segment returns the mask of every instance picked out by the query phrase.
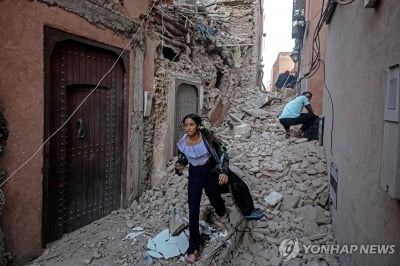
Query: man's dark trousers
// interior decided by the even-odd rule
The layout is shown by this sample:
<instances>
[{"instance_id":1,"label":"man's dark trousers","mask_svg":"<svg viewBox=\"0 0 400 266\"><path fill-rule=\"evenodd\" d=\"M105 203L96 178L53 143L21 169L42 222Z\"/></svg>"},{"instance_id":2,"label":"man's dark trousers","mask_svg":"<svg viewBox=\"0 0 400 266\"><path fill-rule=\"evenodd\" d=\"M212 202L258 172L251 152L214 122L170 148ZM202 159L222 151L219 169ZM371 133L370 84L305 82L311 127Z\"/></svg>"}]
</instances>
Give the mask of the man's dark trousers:
<instances>
[{"instance_id":1,"label":"man's dark trousers","mask_svg":"<svg viewBox=\"0 0 400 266\"><path fill-rule=\"evenodd\" d=\"M302 124L302 127L299 129L304 132L307 128L309 128L318 117L314 114L310 113L301 113L299 117L295 118L285 118L279 119L280 123L282 124L285 129L285 130L289 130L291 125L297 125Z\"/></svg>"}]
</instances>

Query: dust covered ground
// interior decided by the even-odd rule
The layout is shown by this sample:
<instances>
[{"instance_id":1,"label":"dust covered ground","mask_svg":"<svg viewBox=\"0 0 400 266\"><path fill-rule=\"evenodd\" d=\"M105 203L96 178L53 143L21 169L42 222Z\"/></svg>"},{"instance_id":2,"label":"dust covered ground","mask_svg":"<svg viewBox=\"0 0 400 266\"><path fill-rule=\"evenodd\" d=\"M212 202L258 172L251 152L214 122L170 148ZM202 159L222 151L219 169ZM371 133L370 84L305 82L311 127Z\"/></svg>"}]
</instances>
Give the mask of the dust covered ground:
<instances>
[{"instance_id":1,"label":"dust covered ground","mask_svg":"<svg viewBox=\"0 0 400 266\"><path fill-rule=\"evenodd\" d=\"M227 145L230 157L230 163L249 186L251 190L255 206L265 211L267 217L257 221L243 220L235 207L229 194L223 195L230 213L229 221L220 221L216 216L205 195L203 195L200 219L205 221L205 243L201 258L195 265L339 265L336 255L321 254L305 254L301 244L335 244L329 209L328 181L324 149L315 141L284 137L284 131L277 118L285 103L292 98L273 97L262 92L258 95L237 99L222 126L214 129L223 142ZM153 258L150 262L143 259L146 253L148 241L169 226L171 210L175 209L182 221L187 220L187 172L182 176L175 175L173 170L174 160L169 163L169 175L160 187L145 191L141 197L128 208L114 211L109 215L69 234L64 235L60 240L48 244L42 255L27 265L35 266L56 265L145 265L149 262L153 265L185 265L183 255L167 259L163 258ZM290 260L287 254L280 254L279 247L286 238L298 241L300 248L299 253ZM127 235L140 229L141 234L131 239L125 239Z\"/></svg>"}]
</instances>

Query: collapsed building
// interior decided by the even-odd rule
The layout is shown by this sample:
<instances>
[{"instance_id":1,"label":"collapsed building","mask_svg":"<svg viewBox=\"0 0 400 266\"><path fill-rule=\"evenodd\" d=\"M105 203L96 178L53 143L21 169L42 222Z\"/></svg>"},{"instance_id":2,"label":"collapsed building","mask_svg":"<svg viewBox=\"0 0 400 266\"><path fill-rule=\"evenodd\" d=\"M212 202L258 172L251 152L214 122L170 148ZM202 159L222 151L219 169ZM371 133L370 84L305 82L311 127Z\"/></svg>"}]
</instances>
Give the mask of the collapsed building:
<instances>
[{"instance_id":1,"label":"collapsed building","mask_svg":"<svg viewBox=\"0 0 400 266\"><path fill-rule=\"evenodd\" d=\"M184 115L191 112L200 114L209 118L212 125L220 125L234 98L248 92L242 88L255 87L261 82L258 70L261 56L262 10L259 2L249 1L216 1L207 8L196 9L178 6L165 5L162 10L155 8L153 19L154 32L159 38L159 56L156 60L155 81L155 97L153 117L154 129L154 147L158 147L154 151L153 161L152 182L156 185L165 175L165 166L167 162L175 153L175 144L183 133L180 122Z\"/></svg>"},{"instance_id":2,"label":"collapsed building","mask_svg":"<svg viewBox=\"0 0 400 266\"><path fill-rule=\"evenodd\" d=\"M10 175L2 186L6 199L0 223L5 233L5 247L13 256L13 265L20 265L39 253L46 244L68 233L108 214L113 210L127 206L147 188L165 182L167 162L174 156L174 143L181 133L180 120L185 113L195 112L208 117L212 125L221 124L234 99L248 92L248 87L257 90L261 81L262 1L206 1L200 5L194 1L137 1L103 0L70 1L60 0L16 1L6 0L0 3L3 13L0 19L1 23L9 26L0 28L2 38L0 84L0 98L4 103L4 114L9 123L10 133L7 151L0 160L1 165ZM23 163L27 163L20 171L15 172Z\"/></svg>"}]
</instances>

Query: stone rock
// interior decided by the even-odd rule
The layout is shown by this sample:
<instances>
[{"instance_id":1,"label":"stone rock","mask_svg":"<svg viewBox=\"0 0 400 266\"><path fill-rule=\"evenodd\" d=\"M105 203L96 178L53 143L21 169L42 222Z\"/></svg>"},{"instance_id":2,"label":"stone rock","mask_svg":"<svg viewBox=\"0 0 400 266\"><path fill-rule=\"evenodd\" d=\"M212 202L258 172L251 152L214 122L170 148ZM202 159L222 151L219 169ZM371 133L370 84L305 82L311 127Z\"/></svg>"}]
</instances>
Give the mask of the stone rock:
<instances>
[{"instance_id":1,"label":"stone rock","mask_svg":"<svg viewBox=\"0 0 400 266\"><path fill-rule=\"evenodd\" d=\"M180 212L178 212L176 208L173 208L169 213L169 232L170 232L172 236L176 236L180 234L187 225L187 224L182 218Z\"/></svg>"},{"instance_id":2,"label":"stone rock","mask_svg":"<svg viewBox=\"0 0 400 266\"><path fill-rule=\"evenodd\" d=\"M259 118L265 118L269 116L269 113L262 109L253 109L243 108L243 111L252 116Z\"/></svg>"},{"instance_id":3,"label":"stone rock","mask_svg":"<svg viewBox=\"0 0 400 266\"><path fill-rule=\"evenodd\" d=\"M282 258L280 257L273 257L273 258L269 260L268 264L265 265L273 266L277 266L281 265L282 261Z\"/></svg>"},{"instance_id":4,"label":"stone rock","mask_svg":"<svg viewBox=\"0 0 400 266\"><path fill-rule=\"evenodd\" d=\"M320 196L318 202L319 205L324 207L325 206L327 205L329 198L329 193L327 192L323 192Z\"/></svg>"},{"instance_id":5,"label":"stone rock","mask_svg":"<svg viewBox=\"0 0 400 266\"><path fill-rule=\"evenodd\" d=\"M285 196L283 199L282 203L281 210L291 210L297 207L298 203L299 203L300 197L298 196Z\"/></svg>"},{"instance_id":6,"label":"stone rock","mask_svg":"<svg viewBox=\"0 0 400 266\"><path fill-rule=\"evenodd\" d=\"M310 163L306 160L305 160L298 166L303 169L308 169L308 168L310 165ZM304 172L307 170L303 170Z\"/></svg>"},{"instance_id":7,"label":"stone rock","mask_svg":"<svg viewBox=\"0 0 400 266\"><path fill-rule=\"evenodd\" d=\"M264 199L267 204L273 207L274 206L275 206L283 199L283 195L277 192L272 192L266 197Z\"/></svg>"},{"instance_id":8,"label":"stone rock","mask_svg":"<svg viewBox=\"0 0 400 266\"><path fill-rule=\"evenodd\" d=\"M265 239L267 241L270 243L277 245L281 245L280 244L282 241L272 237L266 236Z\"/></svg>"},{"instance_id":9,"label":"stone rock","mask_svg":"<svg viewBox=\"0 0 400 266\"><path fill-rule=\"evenodd\" d=\"M102 257L102 255L98 252L94 252L92 256L93 259L98 259Z\"/></svg>"},{"instance_id":10,"label":"stone rock","mask_svg":"<svg viewBox=\"0 0 400 266\"><path fill-rule=\"evenodd\" d=\"M264 233L263 233L256 231L252 231L252 238L256 241L263 241L265 238Z\"/></svg>"},{"instance_id":11,"label":"stone rock","mask_svg":"<svg viewBox=\"0 0 400 266\"><path fill-rule=\"evenodd\" d=\"M279 255L276 252L272 251L265 251L267 250L263 251L257 252L256 256L258 256L264 258L265 260L269 260L275 256ZM269 264L265 264L263 265L267 265Z\"/></svg>"},{"instance_id":12,"label":"stone rock","mask_svg":"<svg viewBox=\"0 0 400 266\"><path fill-rule=\"evenodd\" d=\"M307 174L310 175L316 175L318 173L317 170L313 169L315 168L311 168L307 170Z\"/></svg>"},{"instance_id":13,"label":"stone rock","mask_svg":"<svg viewBox=\"0 0 400 266\"><path fill-rule=\"evenodd\" d=\"M249 247L250 251L254 254L252 255L256 255L256 254L264 249L264 245L263 247L262 242L257 242L255 243L251 246Z\"/></svg>"},{"instance_id":14,"label":"stone rock","mask_svg":"<svg viewBox=\"0 0 400 266\"><path fill-rule=\"evenodd\" d=\"M302 192L307 192L309 189L307 186L302 183L296 183L295 186L296 189Z\"/></svg>"},{"instance_id":15,"label":"stone rock","mask_svg":"<svg viewBox=\"0 0 400 266\"><path fill-rule=\"evenodd\" d=\"M310 240L314 241L317 240L324 238L326 235L327 234L317 234L310 236Z\"/></svg>"},{"instance_id":16,"label":"stone rock","mask_svg":"<svg viewBox=\"0 0 400 266\"><path fill-rule=\"evenodd\" d=\"M251 126L248 124L241 124L243 125L234 126L233 129L232 134L236 137L246 138L250 138L251 134Z\"/></svg>"},{"instance_id":17,"label":"stone rock","mask_svg":"<svg viewBox=\"0 0 400 266\"><path fill-rule=\"evenodd\" d=\"M323 209L319 206L311 207L313 206L306 206L299 208L295 209L295 211L296 215L301 216L305 221L318 224L327 224L331 223L331 218L325 215L325 210Z\"/></svg>"},{"instance_id":18,"label":"stone rock","mask_svg":"<svg viewBox=\"0 0 400 266\"><path fill-rule=\"evenodd\" d=\"M126 222L127 227L130 228L134 227L135 223L133 221L129 220Z\"/></svg>"},{"instance_id":19,"label":"stone rock","mask_svg":"<svg viewBox=\"0 0 400 266\"><path fill-rule=\"evenodd\" d=\"M306 262L308 263L304 266L329 266L329 265L325 260L320 258L321 259L317 259L310 262Z\"/></svg>"},{"instance_id":20,"label":"stone rock","mask_svg":"<svg viewBox=\"0 0 400 266\"><path fill-rule=\"evenodd\" d=\"M300 258L295 258L293 259L292 259L288 261L283 263L283 266L297 266L302 265L301 260Z\"/></svg>"},{"instance_id":21,"label":"stone rock","mask_svg":"<svg viewBox=\"0 0 400 266\"><path fill-rule=\"evenodd\" d=\"M295 140L295 143L298 144L304 143L308 141L308 139L306 138L299 138Z\"/></svg>"},{"instance_id":22,"label":"stone rock","mask_svg":"<svg viewBox=\"0 0 400 266\"><path fill-rule=\"evenodd\" d=\"M88 259L84 259L83 258L82 263L89 265L87 264L91 264L92 260L92 258Z\"/></svg>"},{"instance_id":23,"label":"stone rock","mask_svg":"<svg viewBox=\"0 0 400 266\"><path fill-rule=\"evenodd\" d=\"M319 233L319 229L318 225L314 222L305 221L300 227L301 229L302 227L303 233L306 236L316 235L315 234Z\"/></svg>"},{"instance_id":24,"label":"stone rock","mask_svg":"<svg viewBox=\"0 0 400 266\"><path fill-rule=\"evenodd\" d=\"M250 263L252 262L254 257L253 256L251 253L245 252L247 253L242 253L240 257L244 259L246 262Z\"/></svg>"},{"instance_id":25,"label":"stone rock","mask_svg":"<svg viewBox=\"0 0 400 266\"><path fill-rule=\"evenodd\" d=\"M268 265L268 261L264 258L260 256L258 256L254 258L254 263L257 265Z\"/></svg>"},{"instance_id":26,"label":"stone rock","mask_svg":"<svg viewBox=\"0 0 400 266\"><path fill-rule=\"evenodd\" d=\"M322 187L323 181L320 179L316 179L312 181L312 187L317 188L319 188L321 185Z\"/></svg>"},{"instance_id":27,"label":"stone rock","mask_svg":"<svg viewBox=\"0 0 400 266\"><path fill-rule=\"evenodd\" d=\"M313 166L316 171L320 174L326 174L327 172L327 168L326 164L321 162L318 162Z\"/></svg>"},{"instance_id":28,"label":"stone rock","mask_svg":"<svg viewBox=\"0 0 400 266\"><path fill-rule=\"evenodd\" d=\"M318 208L316 219L315 219L317 224L331 224L332 221L330 216L329 218L326 214L325 215L324 209L320 208L322 207L317 206L316 208Z\"/></svg>"}]
</instances>

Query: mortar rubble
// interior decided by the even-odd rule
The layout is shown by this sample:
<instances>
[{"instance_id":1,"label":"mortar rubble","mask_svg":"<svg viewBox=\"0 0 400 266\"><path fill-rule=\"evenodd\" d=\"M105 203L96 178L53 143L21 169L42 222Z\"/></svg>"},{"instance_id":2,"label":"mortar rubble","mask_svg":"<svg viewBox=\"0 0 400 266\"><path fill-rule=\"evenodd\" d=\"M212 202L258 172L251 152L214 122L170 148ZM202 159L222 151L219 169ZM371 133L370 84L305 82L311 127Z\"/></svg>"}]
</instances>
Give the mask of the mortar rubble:
<instances>
[{"instance_id":1,"label":"mortar rubble","mask_svg":"<svg viewBox=\"0 0 400 266\"><path fill-rule=\"evenodd\" d=\"M220 127L213 129L226 145L230 156L230 165L242 172L242 178L250 187L256 208L264 209L268 218L256 221L243 221L228 193L223 195L230 214L228 222L220 222L207 199L203 194L200 219L210 226L210 234L206 240L199 265L339 265L337 256L330 254L304 254L301 249L298 257L285 262L279 252L279 246L284 239L296 238L303 244L312 244L321 245L336 244L332 227L328 199L328 181L324 149L315 141L300 141L294 138L286 139L277 117L285 104L291 98L282 98L260 92L258 94L234 99L233 106ZM69 234L49 245L42 255L28 265L145 265L144 256L148 250L147 246L148 240L169 227L170 213L179 214L180 222L188 219L187 192L187 170L182 177L174 174L174 159L168 165L169 175L164 178L165 182L159 186L146 191L126 209L118 209L107 216ZM153 258L153 265L175 265L184 264L184 255L168 259ZM144 232L133 239L124 239L136 227L142 227ZM271 205L265 200L271 193L283 196L279 201ZM242 135L243 129L235 133L235 126L244 124L249 128ZM268 98L269 104L265 104L259 100Z\"/></svg>"}]
</instances>

